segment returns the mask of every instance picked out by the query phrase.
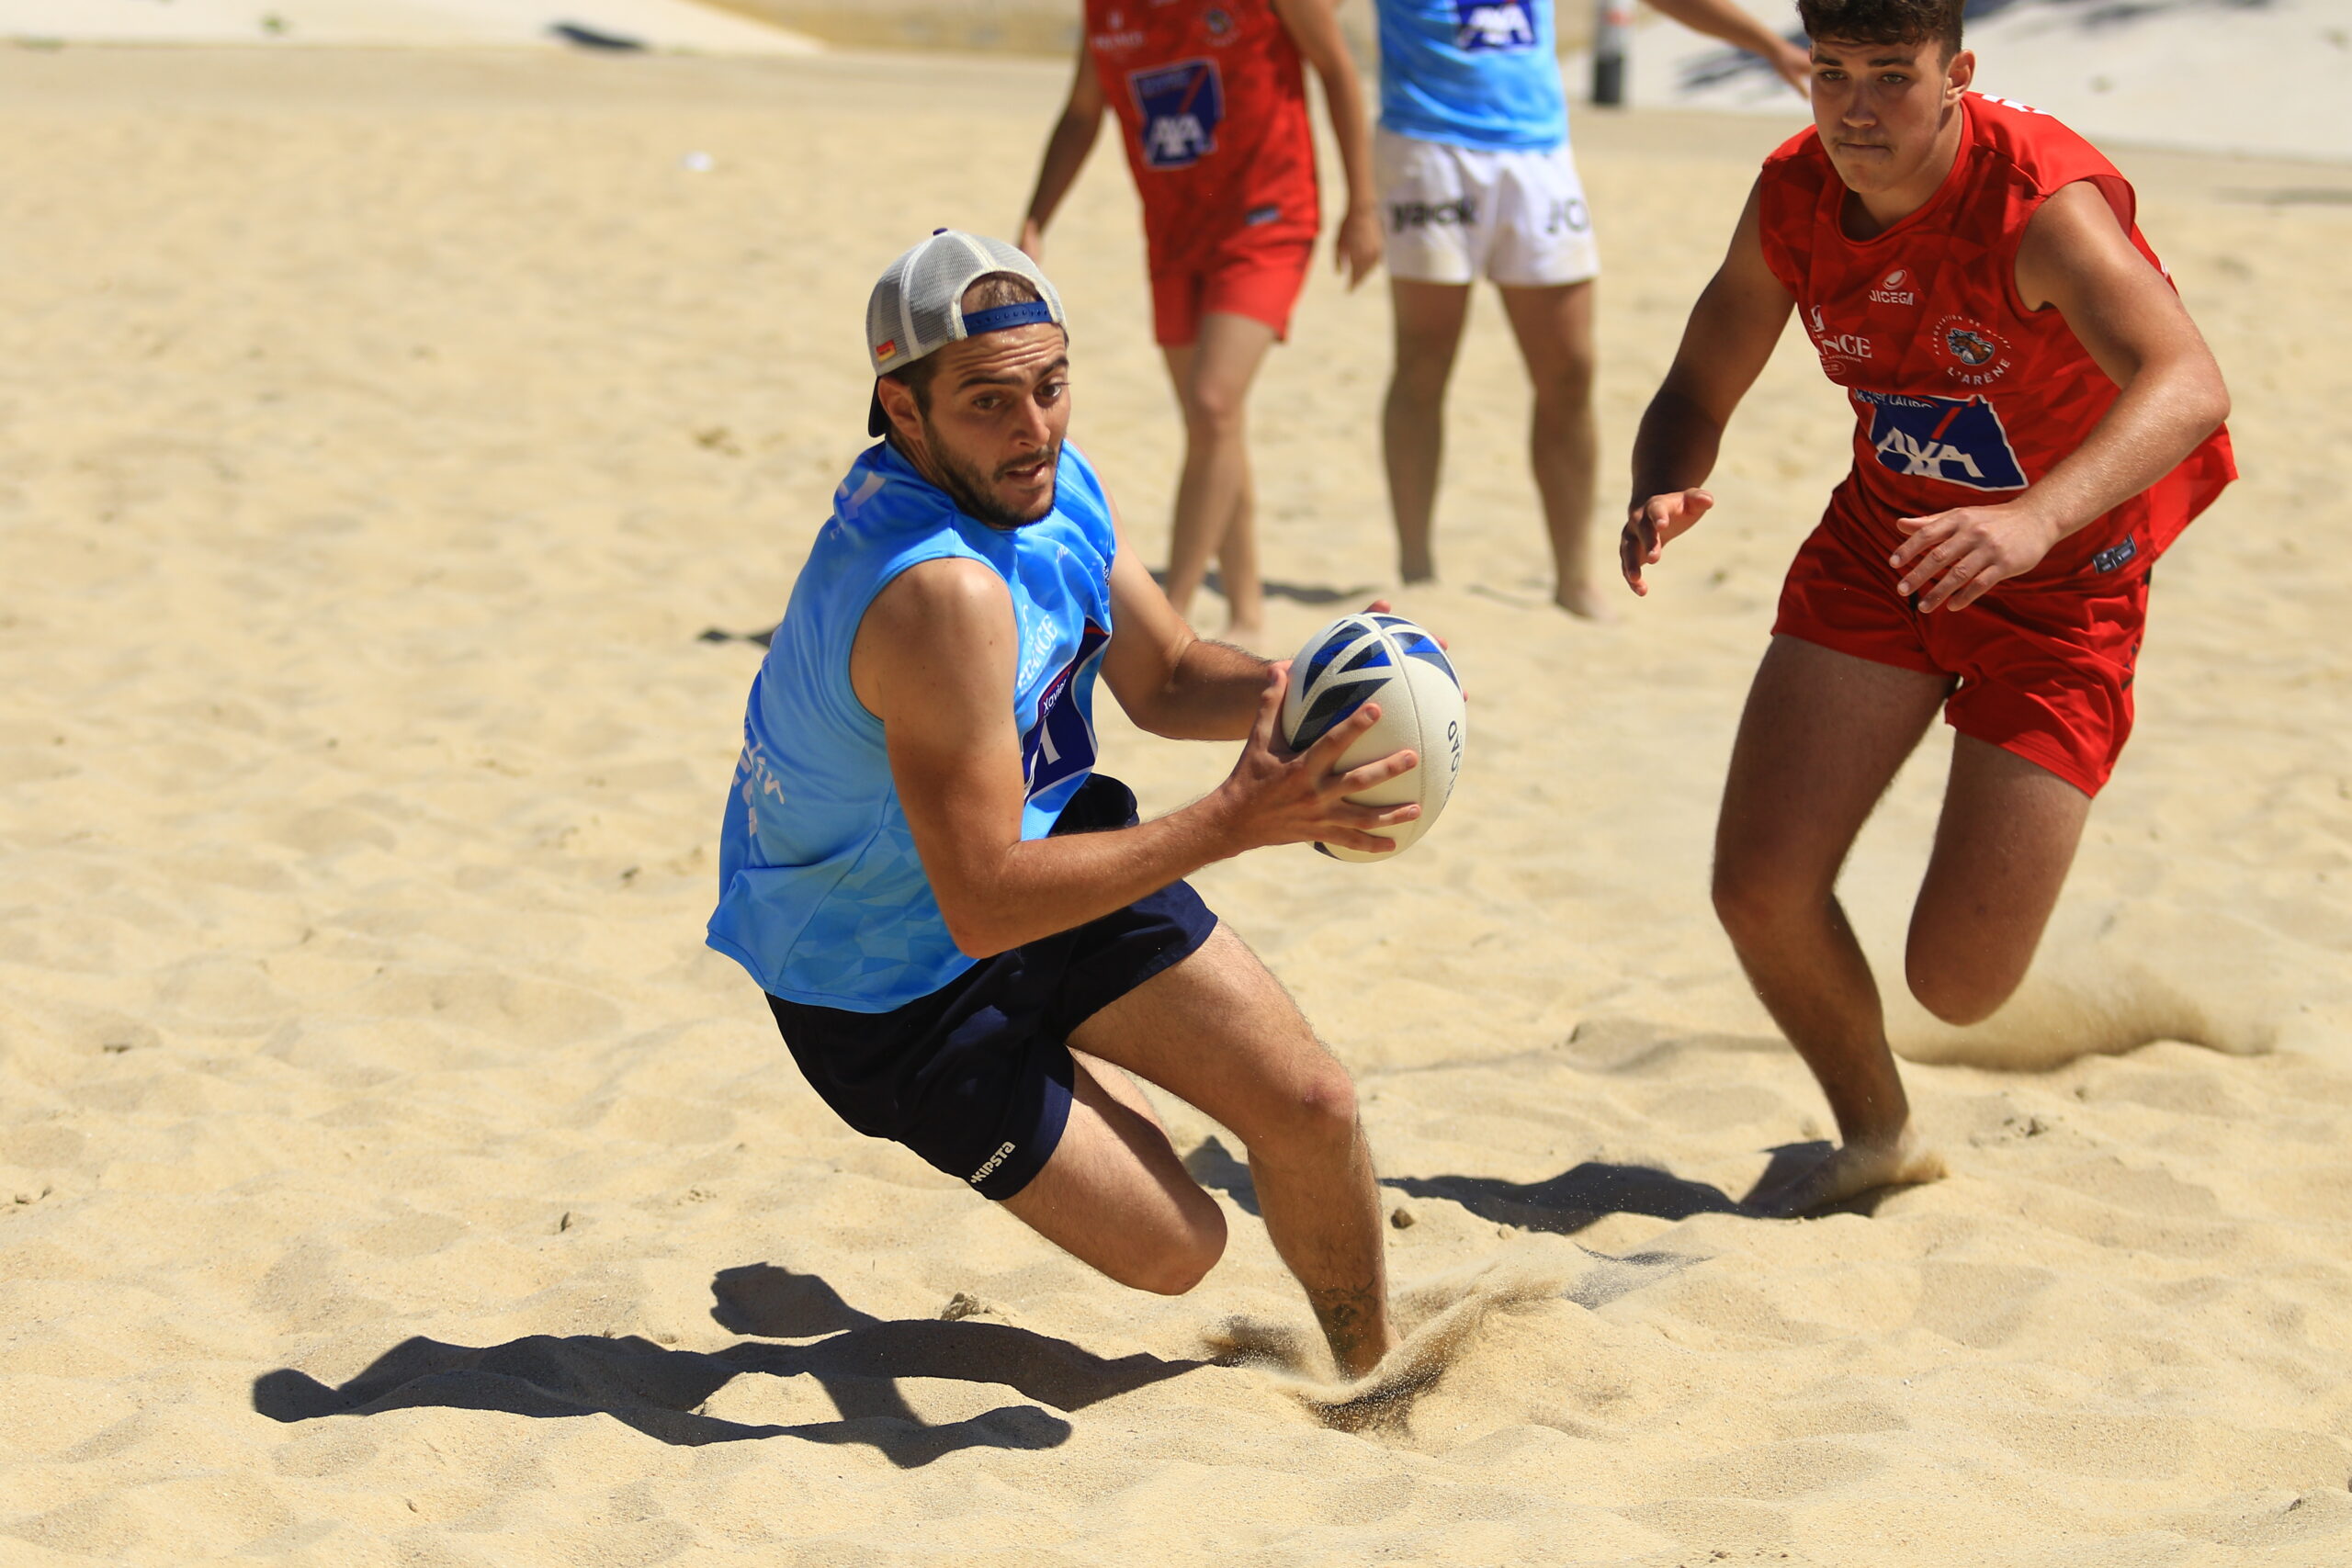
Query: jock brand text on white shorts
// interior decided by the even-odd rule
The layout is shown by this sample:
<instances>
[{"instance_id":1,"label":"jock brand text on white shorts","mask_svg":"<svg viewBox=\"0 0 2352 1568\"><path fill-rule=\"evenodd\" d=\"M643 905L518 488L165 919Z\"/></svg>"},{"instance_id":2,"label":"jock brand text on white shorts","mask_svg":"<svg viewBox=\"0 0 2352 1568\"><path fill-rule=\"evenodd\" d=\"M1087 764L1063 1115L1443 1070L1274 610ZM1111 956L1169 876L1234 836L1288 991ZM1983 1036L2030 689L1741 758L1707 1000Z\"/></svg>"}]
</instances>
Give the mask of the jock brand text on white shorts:
<instances>
[{"instance_id":1,"label":"jock brand text on white shorts","mask_svg":"<svg viewBox=\"0 0 2352 1568\"><path fill-rule=\"evenodd\" d=\"M1400 280L1466 285L1484 276L1506 287L1547 287L1585 282L1599 273L1598 254L1584 191L1568 145L1541 152L1474 149L1408 137L1382 129L1375 138L1376 173L1390 272Z\"/></svg>"}]
</instances>

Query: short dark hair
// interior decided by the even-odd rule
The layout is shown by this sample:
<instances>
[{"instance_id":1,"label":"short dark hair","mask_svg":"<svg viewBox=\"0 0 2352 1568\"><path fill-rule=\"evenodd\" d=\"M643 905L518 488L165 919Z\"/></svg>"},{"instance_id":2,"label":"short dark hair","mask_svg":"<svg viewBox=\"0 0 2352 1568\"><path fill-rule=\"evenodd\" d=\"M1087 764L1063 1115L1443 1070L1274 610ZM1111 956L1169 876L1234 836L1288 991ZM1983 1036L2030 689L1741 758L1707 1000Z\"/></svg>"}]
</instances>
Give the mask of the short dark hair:
<instances>
[{"instance_id":1,"label":"short dark hair","mask_svg":"<svg viewBox=\"0 0 2352 1568\"><path fill-rule=\"evenodd\" d=\"M1939 43L1947 60L1962 47L1962 20L1967 0L1798 0L1797 10L1807 37L1814 39L1832 39L1875 44L1914 45L1932 40Z\"/></svg>"},{"instance_id":2,"label":"short dark hair","mask_svg":"<svg viewBox=\"0 0 2352 1568\"><path fill-rule=\"evenodd\" d=\"M1013 304L1039 302L1042 298L1034 284L1018 274L1000 271L984 274L968 285L960 302L965 314ZM912 391L920 413L927 417L931 408L931 387L939 365L936 351L904 367L887 373L887 378L894 379Z\"/></svg>"}]
</instances>

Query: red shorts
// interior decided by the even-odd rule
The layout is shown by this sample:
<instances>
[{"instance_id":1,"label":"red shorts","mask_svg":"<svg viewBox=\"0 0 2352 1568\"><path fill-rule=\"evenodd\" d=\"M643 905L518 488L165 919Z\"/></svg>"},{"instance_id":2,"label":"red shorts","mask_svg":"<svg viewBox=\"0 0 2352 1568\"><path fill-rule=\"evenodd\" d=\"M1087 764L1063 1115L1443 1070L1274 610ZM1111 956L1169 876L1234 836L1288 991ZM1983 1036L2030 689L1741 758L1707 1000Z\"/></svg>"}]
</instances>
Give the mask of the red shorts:
<instances>
[{"instance_id":1,"label":"red shorts","mask_svg":"<svg viewBox=\"0 0 2352 1568\"><path fill-rule=\"evenodd\" d=\"M2151 550L2142 538L2126 562L2102 572L2090 567L2044 581L2030 577L1999 584L1964 610L1921 613L1895 590L1900 573L1888 564L1886 547L1833 513L1817 527L1791 564L1773 631L1881 664L1957 679L1945 707L1945 721L1961 733L2007 750L2094 795L2108 780L2133 725L2132 681L2145 621Z\"/></svg>"},{"instance_id":2,"label":"red shorts","mask_svg":"<svg viewBox=\"0 0 2352 1568\"><path fill-rule=\"evenodd\" d=\"M1265 322L1280 339L1286 337L1288 321L1312 261L1314 240L1281 239L1254 243L1240 235L1204 255L1166 265L1153 263L1151 276L1156 341L1162 346L1185 346L1196 342L1202 317L1221 310Z\"/></svg>"}]
</instances>

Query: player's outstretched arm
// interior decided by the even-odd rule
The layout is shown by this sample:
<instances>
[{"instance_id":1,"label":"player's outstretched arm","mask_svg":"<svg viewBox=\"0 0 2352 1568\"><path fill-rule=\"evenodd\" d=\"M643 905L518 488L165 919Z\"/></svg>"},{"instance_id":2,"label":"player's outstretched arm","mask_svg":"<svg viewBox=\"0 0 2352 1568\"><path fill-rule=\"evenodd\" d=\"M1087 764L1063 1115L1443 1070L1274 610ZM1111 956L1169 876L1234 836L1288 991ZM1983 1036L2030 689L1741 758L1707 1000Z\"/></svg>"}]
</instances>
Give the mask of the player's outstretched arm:
<instances>
[{"instance_id":1,"label":"player's outstretched arm","mask_svg":"<svg viewBox=\"0 0 2352 1568\"><path fill-rule=\"evenodd\" d=\"M2179 463L2228 416L2229 398L2220 369L2172 286L2135 246L2098 188L2086 180L2067 186L2047 199L2028 224L2016 262L2017 292L2029 309L2056 309L2086 352L2121 391L2083 445L2011 502L1898 520L1908 537L1891 560L1903 573L1897 591L1918 595L1922 611L1964 608L1998 583L2033 569L2053 545L2151 486Z\"/></svg>"},{"instance_id":2,"label":"player's outstretched arm","mask_svg":"<svg viewBox=\"0 0 2352 1568\"><path fill-rule=\"evenodd\" d=\"M1779 35L1732 0L1650 0L1657 10L1692 29L1761 57L1781 78L1801 94L1810 95L1811 62L1808 51Z\"/></svg>"},{"instance_id":3,"label":"player's outstretched arm","mask_svg":"<svg viewBox=\"0 0 2352 1568\"><path fill-rule=\"evenodd\" d=\"M1621 543L1621 568L1634 592L1646 594L1643 568L1658 563L1666 544L1693 525L1713 504L1713 497L1701 488L1713 468L1729 417L1770 355L1795 302L1763 260L1758 192L1752 187L1724 259L1694 307L1672 366L1643 417L1634 446L1633 491Z\"/></svg>"},{"instance_id":4,"label":"player's outstretched arm","mask_svg":"<svg viewBox=\"0 0 2352 1568\"><path fill-rule=\"evenodd\" d=\"M1351 290L1378 265L1385 249L1374 180L1369 118L1361 81L1338 25L1334 0L1272 0L1273 7L1306 62L1318 76L1340 157L1348 192L1347 206L1334 243L1334 266L1346 272Z\"/></svg>"},{"instance_id":5,"label":"player's outstretched arm","mask_svg":"<svg viewBox=\"0 0 2352 1568\"><path fill-rule=\"evenodd\" d=\"M1063 111L1048 139L1037 179L1021 227L1018 248L1042 263L1043 232L1076 179L1096 139L1107 105L1091 52L1081 36L1072 86Z\"/></svg>"},{"instance_id":6,"label":"player's outstretched arm","mask_svg":"<svg viewBox=\"0 0 2352 1568\"><path fill-rule=\"evenodd\" d=\"M1106 915L1219 859L1267 845L1320 840L1379 852L1394 846L1369 830L1413 819L1418 805L1381 809L1351 805L1343 798L1408 771L1418 760L1408 750L1341 774L1337 759L1377 717L1372 703L1302 754L1279 745L1276 725L1285 666L1265 666L1254 724L1234 773L1216 791L1186 807L1135 828L1025 840L1021 836L1028 781L1011 705L1019 638L1010 593L993 571L977 561L953 558L921 562L890 582L868 608L851 655L851 681L858 700L882 721L893 780L925 872L954 942L969 955L985 957Z\"/></svg>"}]
</instances>

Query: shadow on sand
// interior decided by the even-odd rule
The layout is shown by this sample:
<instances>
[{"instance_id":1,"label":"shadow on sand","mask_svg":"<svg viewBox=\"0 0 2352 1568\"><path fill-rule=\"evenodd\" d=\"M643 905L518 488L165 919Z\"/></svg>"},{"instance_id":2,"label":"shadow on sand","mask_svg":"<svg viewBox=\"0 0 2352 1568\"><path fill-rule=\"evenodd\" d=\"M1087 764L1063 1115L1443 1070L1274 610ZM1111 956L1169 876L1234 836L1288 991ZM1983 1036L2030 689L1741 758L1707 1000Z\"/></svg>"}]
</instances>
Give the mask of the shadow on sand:
<instances>
[{"instance_id":1,"label":"shadow on sand","mask_svg":"<svg viewBox=\"0 0 2352 1568\"><path fill-rule=\"evenodd\" d=\"M670 1349L638 1337L533 1336L480 1349L415 1337L391 1348L352 1380L332 1389L295 1369L276 1370L254 1380L254 1410L282 1423L423 1406L500 1411L538 1418L606 1415L663 1442L684 1446L765 1438L871 1446L897 1465L909 1469L975 1446L1038 1450L1061 1445L1073 1430L1063 1416L1205 1365L1138 1354L1109 1360L1059 1339L1005 1325L968 1320L879 1320L851 1306L821 1279L763 1263L723 1270L713 1280L713 1317L723 1329L757 1337L713 1353ZM699 1414L700 1406L732 1379L745 1374L810 1375L825 1390L841 1419L792 1426L754 1426ZM899 1378L943 1379L1006 1386L1037 1403L1004 1405L963 1421L929 1426L910 1408L896 1385Z\"/></svg>"},{"instance_id":2,"label":"shadow on sand","mask_svg":"<svg viewBox=\"0 0 2352 1568\"><path fill-rule=\"evenodd\" d=\"M1269 598L1285 599L1304 605L1319 606L1344 604L1363 604L1380 592L1374 585L1345 588L1269 580L1261 582L1261 591ZM1209 592L1223 595L1221 574L1213 569L1204 574L1204 585ZM1167 575L1165 569L1152 568L1150 573L1155 582L1164 587Z\"/></svg>"},{"instance_id":3,"label":"shadow on sand","mask_svg":"<svg viewBox=\"0 0 2352 1568\"><path fill-rule=\"evenodd\" d=\"M1382 1185L1418 1198L1448 1200L1484 1219L1525 1230L1566 1235L1577 1234L1608 1215L1631 1213L1675 1222L1702 1213L1732 1213L1758 1219L1782 1217L1749 1207L1758 1194L1770 1193L1798 1172L1817 1164L1833 1147L1826 1142L1811 1141L1772 1147L1768 1164L1746 1194L1736 1200L1718 1188L1647 1167L1587 1162L1542 1181L1522 1183L1460 1175L1383 1179ZM1807 1218L1839 1213L1871 1215L1895 1189L1881 1188L1811 1211Z\"/></svg>"},{"instance_id":4,"label":"shadow on sand","mask_svg":"<svg viewBox=\"0 0 2352 1568\"><path fill-rule=\"evenodd\" d=\"M1489 1178L1453 1175L1385 1179L1383 1185L1417 1198L1452 1201L1480 1218L1525 1230L1570 1235L1613 1213L1632 1213L1677 1222L1704 1213L1739 1213L1739 1203L1717 1188L1643 1167L1586 1162L1556 1176L1534 1182L1518 1183Z\"/></svg>"},{"instance_id":5,"label":"shadow on sand","mask_svg":"<svg viewBox=\"0 0 2352 1568\"><path fill-rule=\"evenodd\" d=\"M1736 1199L1715 1187L1646 1167L1588 1162L1539 1182L1517 1183L1492 1178L1458 1175L1382 1178L1380 1185L1411 1197L1453 1201L1481 1219L1530 1231L1572 1236L1611 1213L1633 1213L1674 1222L1709 1212L1764 1217L1745 1206L1757 1193L1768 1191L1827 1154L1831 1145L1815 1141L1778 1146L1747 1194ZM1248 1165L1213 1134L1184 1157L1187 1170L1202 1186L1227 1195L1244 1212L1256 1216L1261 1212ZM1871 1213L1887 1194L1883 1189L1823 1209L1818 1213Z\"/></svg>"},{"instance_id":6,"label":"shadow on sand","mask_svg":"<svg viewBox=\"0 0 2352 1568\"><path fill-rule=\"evenodd\" d=\"M1270 598L1286 599L1308 606L1366 603L1378 592L1376 587L1336 588L1324 585L1270 581L1261 583L1262 592ZM763 646L771 644L776 626L753 630L741 631L712 626L698 633L696 640L707 643L746 642ZM1204 584L1212 592L1223 593L1219 575L1213 570L1206 574ZM1166 572L1153 568L1153 581L1164 584Z\"/></svg>"}]
</instances>

